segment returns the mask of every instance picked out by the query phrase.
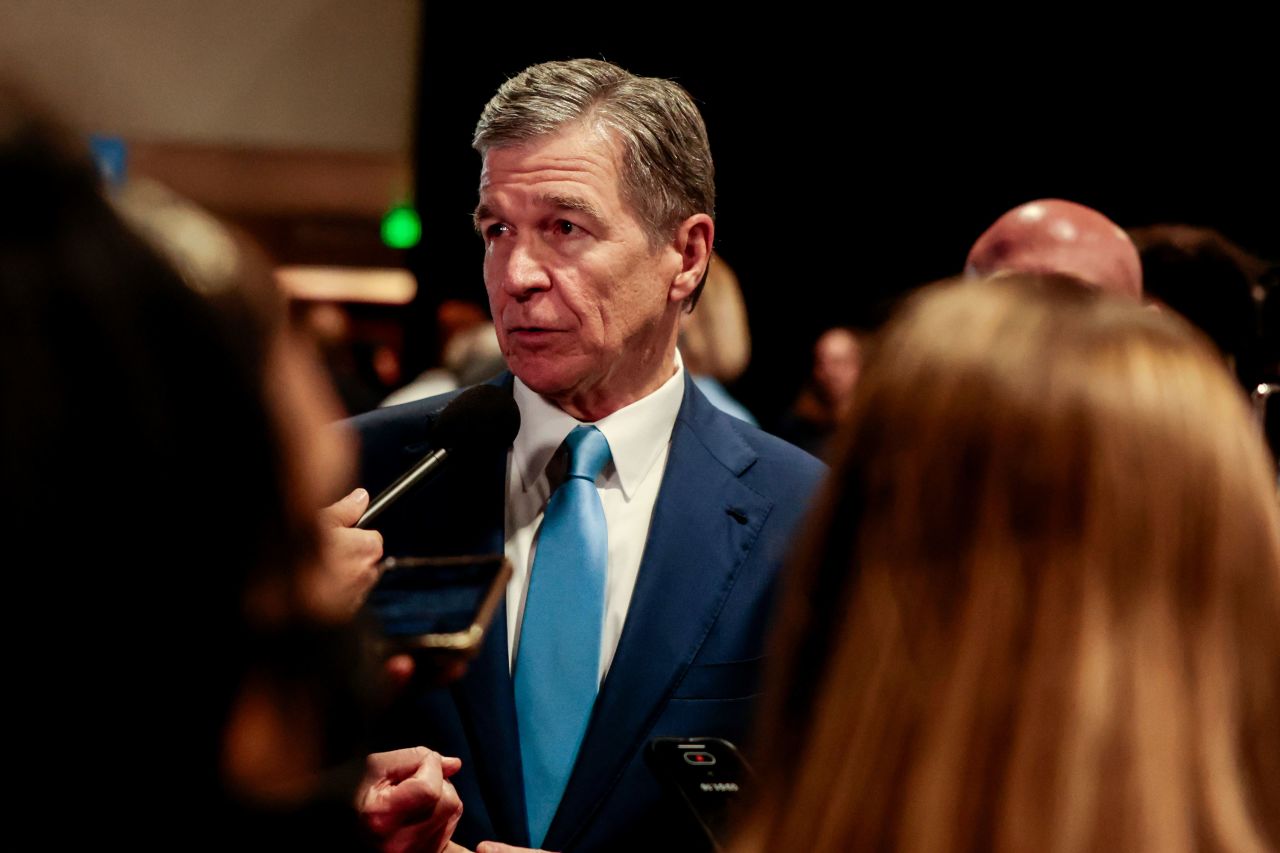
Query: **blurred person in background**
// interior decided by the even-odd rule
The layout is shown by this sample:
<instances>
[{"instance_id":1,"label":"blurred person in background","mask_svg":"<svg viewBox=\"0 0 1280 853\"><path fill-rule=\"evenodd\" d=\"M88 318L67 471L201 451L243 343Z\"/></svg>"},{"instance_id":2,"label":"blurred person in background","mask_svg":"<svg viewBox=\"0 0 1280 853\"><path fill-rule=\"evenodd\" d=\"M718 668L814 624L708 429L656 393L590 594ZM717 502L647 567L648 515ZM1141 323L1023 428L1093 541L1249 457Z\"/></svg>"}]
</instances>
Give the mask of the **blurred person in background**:
<instances>
[{"instance_id":1,"label":"blurred person in background","mask_svg":"<svg viewBox=\"0 0 1280 853\"><path fill-rule=\"evenodd\" d=\"M1050 851L1263 851L1280 846L1280 511L1268 456L1242 396L1208 342L1178 317L1099 296L1062 277L1013 277L937 286L914 296L882 333L866 368L812 532L792 569L776 627L759 735L761 778L771 780L746 818L736 853L767 850Z\"/></svg>"},{"instance_id":2,"label":"blurred person in background","mask_svg":"<svg viewBox=\"0 0 1280 853\"><path fill-rule=\"evenodd\" d=\"M1137 250L1125 231L1098 211L1076 203L1059 199L1038 199L1018 206L1002 215L978 239L970 250L965 267L965 274L974 277L1015 273L1070 275L1083 284L1137 301L1143 299L1142 269Z\"/></svg>"},{"instance_id":3,"label":"blurred person in background","mask_svg":"<svg viewBox=\"0 0 1280 853\"><path fill-rule=\"evenodd\" d=\"M833 327L823 332L814 344L812 371L796 400L780 424L777 434L824 460L829 457L831 441L851 405L862 362L862 347L858 333L848 327Z\"/></svg>"},{"instance_id":4,"label":"blurred person in background","mask_svg":"<svg viewBox=\"0 0 1280 853\"><path fill-rule=\"evenodd\" d=\"M305 296L290 303L290 314L296 326L307 334L318 346L319 355L345 411L353 414L375 409L391 388L397 387L402 381L402 366L399 348L390 341L391 335L373 330L366 312L360 310L371 307L354 301L313 300Z\"/></svg>"},{"instance_id":5,"label":"blurred person in background","mask_svg":"<svg viewBox=\"0 0 1280 853\"><path fill-rule=\"evenodd\" d=\"M1259 280L1266 268L1265 263L1249 254L1215 230L1185 225L1155 225L1131 230L1130 234L1139 250L1147 295L1179 313L1206 334L1218 348L1243 386L1249 391L1267 377L1263 361L1262 305L1265 294Z\"/></svg>"},{"instance_id":6,"label":"blurred person in background","mask_svg":"<svg viewBox=\"0 0 1280 853\"><path fill-rule=\"evenodd\" d=\"M717 254L713 252L697 311L684 313L681 318L678 347L694 383L715 407L754 426L758 423L750 411L731 395L725 386L735 381L747 367L751 356L751 340L745 304L737 277L731 267Z\"/></svg>"},{"instance_id":7,"label":"blurred person in background","mask_svg":"<svg viewBox=\"0 0 1280 853\"><path fill-rule=\"evenodd\" d=\"M472 385L489 379L506 369L494 326L483 308L463 300L445 300L437 310L437 338L442 342L440 364L423 372L407 384L388 395L379 405L385 407L410 402Z\"/></svg>"}]
</instances>

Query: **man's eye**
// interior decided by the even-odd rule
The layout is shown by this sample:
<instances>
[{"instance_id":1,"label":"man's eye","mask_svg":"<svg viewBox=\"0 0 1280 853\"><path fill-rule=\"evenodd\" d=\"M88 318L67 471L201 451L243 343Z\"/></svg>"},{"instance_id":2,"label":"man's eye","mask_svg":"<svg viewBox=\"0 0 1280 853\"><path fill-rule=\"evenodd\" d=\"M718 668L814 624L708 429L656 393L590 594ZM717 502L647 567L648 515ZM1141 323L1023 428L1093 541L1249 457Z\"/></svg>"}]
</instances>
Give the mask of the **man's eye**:
<instances>
[{"instance_id":1,"label":"man's eye","mask_svg":"<svg viewBox=\"0 0 1280 853\"><path fill-rule=\"evenodd\" d=\"M580 232L581 229L573 223L562 219L555 222L553 226L554 232L562 236L568 236L572 234Z\"/></svg>"},{"instance_id":2,"label":"man's eye","mask_svg":"<svg viewBox=\"0 0 1280 853\"><path fill-rule=\"evenodd\" d=\"M508 226L503 223L493 223L484 227L483 232L486 239L492 239L500 236L508 232Z\"/></svg>"}]
</instances>

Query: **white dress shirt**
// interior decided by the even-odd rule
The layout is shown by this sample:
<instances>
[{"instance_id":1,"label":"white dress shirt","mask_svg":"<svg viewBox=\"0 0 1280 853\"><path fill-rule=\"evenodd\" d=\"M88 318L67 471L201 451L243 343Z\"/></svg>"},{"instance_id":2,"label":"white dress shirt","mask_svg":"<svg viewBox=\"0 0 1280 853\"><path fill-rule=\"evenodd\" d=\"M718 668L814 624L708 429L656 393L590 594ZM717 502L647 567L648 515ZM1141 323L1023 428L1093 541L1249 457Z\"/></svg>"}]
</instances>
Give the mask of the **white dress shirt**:
<instances>
[{"instance_id":1,"label":"white dress shirt","mask_svg":"<svg viewBox=\"0 0 1280 853\"><path fill-rule=\"evenodd\" d=\"M671 435L684 393L684 367L677 351L675 374L654 392L592 424L608 439L612 458L596 480L608 529L608 559L598 679L603 680L616 650L636 582L653 512L669 453ZM508 457L505 527L505 552L514 569L507 590L507 623L510 667L514 667L523 615L536 548L536 538L551 491L545 468L570 431L582 424L515 378L513 395L520 411L521 426Z\"/></svg>"}]
</instances>

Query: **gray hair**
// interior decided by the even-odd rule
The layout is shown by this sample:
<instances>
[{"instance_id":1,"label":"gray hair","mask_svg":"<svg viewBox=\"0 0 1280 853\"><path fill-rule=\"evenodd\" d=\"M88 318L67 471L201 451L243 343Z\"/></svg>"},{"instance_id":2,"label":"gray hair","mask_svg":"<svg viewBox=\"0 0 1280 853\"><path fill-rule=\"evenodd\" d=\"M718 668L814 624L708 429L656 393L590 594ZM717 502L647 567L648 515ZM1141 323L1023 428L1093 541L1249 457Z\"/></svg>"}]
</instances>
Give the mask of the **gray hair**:
<instances>
[{"instance_id":1,"label":"gray hair","mask_svg":"<svg viewBox=\"0 0 1280 853\"><path fill-rule=\"evenodd\" d=\"M689 93L671 80L638 76L602 60L579 59L535 64L504 83L483 110L473 137L473 147L483 155L490 149L516 145L556 132L573 121L591 122L595 127L611 131L621 148L622 197L638 215L653 248L670 239L679 222L699 212L714 216L714 168L704 122Z\"/></svg>"}]
</instances>

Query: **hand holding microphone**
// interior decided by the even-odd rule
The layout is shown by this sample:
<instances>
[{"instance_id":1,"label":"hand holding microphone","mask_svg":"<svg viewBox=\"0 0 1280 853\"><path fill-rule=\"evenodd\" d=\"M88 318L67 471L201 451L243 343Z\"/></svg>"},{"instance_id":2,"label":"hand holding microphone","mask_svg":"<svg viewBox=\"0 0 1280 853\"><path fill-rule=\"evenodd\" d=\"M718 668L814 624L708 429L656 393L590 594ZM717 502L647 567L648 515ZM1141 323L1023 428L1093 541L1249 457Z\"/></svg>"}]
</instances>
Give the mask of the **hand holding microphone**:
<instances>
[{"instance_id":1,"label":"hand holding microphone","mask_svg":"<svg viewBox=\"0 0 1280 853\"><path fill-rule=\"evenodd\" d=\"M481 385L461 393L440 412L430 434L430 441L435 448L371 501L365 489L358 489L320 512L320 530L325 561L322 582L314 585L313 597L318 610L336 620L350 618L358 611L380 576L383 544L381 534L368 528L374 519L401 497L439 471L450 458L479 451L498 451L511 444L519 428L519 410L508 392L494 386Z\"/></svg>"}]
</instances>

